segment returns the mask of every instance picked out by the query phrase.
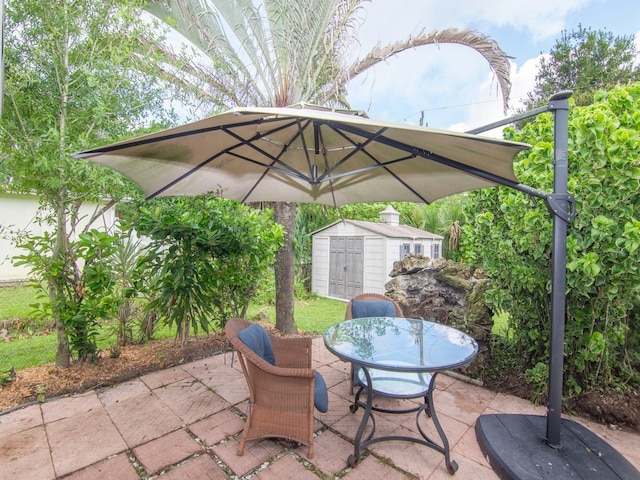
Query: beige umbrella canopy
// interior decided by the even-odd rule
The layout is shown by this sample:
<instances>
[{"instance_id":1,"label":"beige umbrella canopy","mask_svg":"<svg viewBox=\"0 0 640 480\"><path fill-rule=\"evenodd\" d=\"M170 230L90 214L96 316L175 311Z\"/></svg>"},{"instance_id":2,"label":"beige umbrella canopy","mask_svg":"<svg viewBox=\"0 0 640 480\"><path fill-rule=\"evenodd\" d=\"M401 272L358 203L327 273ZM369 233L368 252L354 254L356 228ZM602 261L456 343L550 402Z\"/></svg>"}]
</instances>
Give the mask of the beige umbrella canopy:
<instances>
[{"instance_id":1,"label":"beige umbrella canopy","mask_svg":"<svg viewBox=\"0 0 640 480\"><path fill-rule=\"evenodd\" d=\"M147 198L178 195L194 195L213 192L222 197L245 202L280 201L320 203L335 206L352 203L380 201L429 202L448 195L499 184L521 189L512 169L514 156L529 145L479 136L432 129L404 124L374 121L355 111L335 110L303 104L284 108L239 108L189 124L74 155L115 169L141 186Z\"/></svg>"}]
</instances>

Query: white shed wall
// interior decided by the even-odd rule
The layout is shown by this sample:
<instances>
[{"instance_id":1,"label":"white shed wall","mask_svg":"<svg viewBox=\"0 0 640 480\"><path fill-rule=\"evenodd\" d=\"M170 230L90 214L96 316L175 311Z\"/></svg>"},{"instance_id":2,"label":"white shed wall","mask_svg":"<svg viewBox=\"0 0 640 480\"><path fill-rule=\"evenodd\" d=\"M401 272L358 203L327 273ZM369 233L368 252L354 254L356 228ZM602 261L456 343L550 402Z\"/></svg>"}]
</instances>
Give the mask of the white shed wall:
<instances>
[{"instance_id":1,"label":"white shed wall","mask_svg":"<svg viewBox=\"0 0 640 480\"><path fill-rule=\"evenodd\" d=\"M363 254L364 258L363 273L363 292L384 293L384 282L379 275L384 266L382 251L384 254L384 238L358 226L341 222L313 235L312 254L312 292L320 296L328 297L329 288L329 276L330 238L335 236L342 237L364 237L364 249Z\"/></svg>"},{"instance_id":2,"label":"white shed wall","mask_svg":"<svg viewBox=\"0 0 640 480\"><path fill-rule=\"evenodd\" d=\"M324 236L320 237L314 236L312 246L312 292L323 297L328 297L329 279L329 236Z\"/></svg>"},{"instance_id":3,"label":"white shed wall","mask_svg":"<svg viewBox=\"0 0 640 480\"><path fill-rule=\"evenodd\" d=\"M363 292L370 293L376 293L385 294L384 284L388 281L387 274L384 270L386 257L385 238L381 236L371 234L365 238L364 250Z\"/></svg>"},{"instance_id":4,"label":"white shed wall","mask_svg":"<svg viewBox=\"0 0 640 480\"><path fill-rule=\"evenodd\" d=\"M411 245L411 253L414 253L414 245L419 243L422 247L422 254L431 258L433 239L395 238L386 236L349 223L339 222L313 235L312 260L312 291L319 296L328 296L330 276L329 266L330 254L330 237L364 237L363 254L364 259L362 292L385 294L385 285L391 278L389 274L393 268L393 263L401 258L401 245L407 243ZM434 241L441 244L440 240Z\"/></svg>"}]
</instances>

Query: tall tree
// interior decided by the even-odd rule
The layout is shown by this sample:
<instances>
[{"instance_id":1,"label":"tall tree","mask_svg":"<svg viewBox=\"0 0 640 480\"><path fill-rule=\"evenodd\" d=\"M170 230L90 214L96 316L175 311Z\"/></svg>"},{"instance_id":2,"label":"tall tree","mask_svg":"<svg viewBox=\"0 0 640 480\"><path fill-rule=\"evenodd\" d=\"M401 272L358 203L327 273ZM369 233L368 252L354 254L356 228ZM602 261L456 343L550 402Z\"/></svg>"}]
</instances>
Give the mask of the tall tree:
<instances>
[{"instance_id":1,"label":"tall tree","mask_svg":"<svg viewBox=\"0 0 640 480\"><path fill-rule=\"evenodd\" d=\"M360 59L347 65L348 52L357 42L357 30L364 0L151 0L148 9L155 16L165 21L201 51L211 61L209 65L202 62L181 69L167 68L165 74L179 84L189 79L195 79L199 98L213 102L222 107L251 106L268 106L281 107L301 102L348 107L346 88L349 82L359 74L401 52L421 46L453 43L465 45L477 51L487 59L499 82L506 106L510 89L508 57L493 40L475 31L450 29L419 34L385 46L378 45ZM277 299L276 324L284 333L296 332L293 314L293 272L294 264L293 231L295 224L295 205L275 203L275 217L283 222L286 231L285 242L277 258ZM166 45L159 45L167 54L172 53Z\"/></svg>"},{"instance_id":2,"label":"tall tree","mask_svg":"<svg viewBox=\"0 0 640 480\"><path fill-rule=\"evenodd\" d=\"M619 84L640 80L640 67L634 63L637 53L633 36L618 36L606 31L593 31L580 25L578 29L570 32L564 31L550 51L548 56L542 56L533 91L528 94L525 103L526 110L546 104L549 98L558 91L570 89L574 91L573 97L577 106L592 104L594 91L601 89L607 89Z\"/></svg>"},{"instance_id":3,"label":"tall tree","mask_svg":"<svg viewBox=\"0 0 640 480\"><path fill-rule=\"evenodd\" d=\"M0 183L15 192L36 193L40 200L41 220L55 232L41 238L37 250L42 256L39 272L47 289L58 336L56 363L57 367L67 367L71 363L67 324L76 304L83 301L82 274L72 240L83 223L88 226L103 212L95 211L92 219L82 219L79 213L82 202L96 202L107 197L114 202L123 196L133 194L132 185L113 172L71 158L71 154L89 147L114 141L149 123L150 118L166 118L162 92L153 73L156 61L151 52L142 50L139 37L152 35L148 25L140 20L142 3L137 0L66 0L53 4L39 0L20 0L6 3L4 111L0 124L2 157L0 165Z\"/></svg>"}]
</instances>

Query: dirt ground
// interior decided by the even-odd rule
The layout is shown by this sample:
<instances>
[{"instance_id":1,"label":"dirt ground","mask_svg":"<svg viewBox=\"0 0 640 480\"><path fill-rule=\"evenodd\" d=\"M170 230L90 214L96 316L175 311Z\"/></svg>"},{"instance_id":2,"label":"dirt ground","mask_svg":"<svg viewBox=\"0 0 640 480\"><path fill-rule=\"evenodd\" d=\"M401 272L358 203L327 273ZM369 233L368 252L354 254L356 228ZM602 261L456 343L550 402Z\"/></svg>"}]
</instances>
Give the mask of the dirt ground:
<instances>
[{"instance_id":1,"label":"dirt ground","mask_svg":"<svg viewBox=\"0 0 640 480\"><path fill-rule=\"evenodd\" d=\"M58 369L52 364L35 367L18 371L15 380L0 388L0 413L30 402L40 401L64 395L83 392L95 388L113 385L153 371L193 361L220 352L225 348L226 340L222 333L216 333L190 340L184 349L172 339L154 340L145 344L122 347L120 356L113 358L109 356L109 352L104 352L97 364L81 363L76 362L69 369ZM568 407L573 413L585 416L614 427L626 428L640 432L640 393L636 391L616 393L592 391L585 393ZM527 390L522 388L524 381L514 380L486 386L495 390L527 398Z\"/></svg>"},{"instance_id":2,"label":"dirt ground","mask_svg":"<svg viewBox=\"0 0 640 480\"><path fill-rule=\"evenodd\" d=\"M636 391L606 392L593 390L583 392L578 398L568 401L565 407L570 413L586 417L614 428L623 428L640 432L640 392ZM519 373L513 371L492 382L485 382L485 387L502 393L518 396L526 399L530 398L530 392L527 384ZM546 404L546 394L539 399L540 404Z\"/></svg>"},{"instance_id":3,"label":"dirt ground","mask_svg":"<svg viewBox=\"0 0 640 480\"><path fill-rule=\"evenodd\" d=\"M103 352L97 364L76 362L69 369L57 369L53 363L17 371L17 378L6 385L0 387L0 412L29 402L40 401L67 394L83 392L95 388L117 384L150 372L189 362L212 355L223 350L226 340L221 332L190 340L184 348L172 339L154 340L145 344L123 346L119 357L113 358L107 352Z\"/></svg>"}]
</instances>

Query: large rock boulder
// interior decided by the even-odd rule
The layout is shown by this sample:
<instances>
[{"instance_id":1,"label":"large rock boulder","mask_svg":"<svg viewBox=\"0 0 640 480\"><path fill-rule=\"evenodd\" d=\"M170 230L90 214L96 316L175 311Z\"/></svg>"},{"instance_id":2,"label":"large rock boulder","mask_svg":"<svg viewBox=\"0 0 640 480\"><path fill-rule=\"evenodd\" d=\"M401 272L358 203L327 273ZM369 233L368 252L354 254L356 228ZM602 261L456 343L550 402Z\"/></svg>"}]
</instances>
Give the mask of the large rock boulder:
<instances>
[{"instance_id":1,"label":"large rock boulder","mask_svg":"<svg viewBox=\"0 0 640 480\"><path fill-rule=\"evenodd\" d=\"M394 267L390 275L392 279L385 286L387 295L400 305L406 317L420 318L452 326L469 334L478 342L480 351L475 361L463 370L467 374L477 376L479 370L488 357L490 334L493 323L493 313L485 304L486 293L491 284L485 273L469 265L442 259L433 260L417 255L410 255L404 259L394 263Z\"/></svg>"}]
</instances>

